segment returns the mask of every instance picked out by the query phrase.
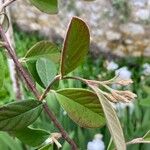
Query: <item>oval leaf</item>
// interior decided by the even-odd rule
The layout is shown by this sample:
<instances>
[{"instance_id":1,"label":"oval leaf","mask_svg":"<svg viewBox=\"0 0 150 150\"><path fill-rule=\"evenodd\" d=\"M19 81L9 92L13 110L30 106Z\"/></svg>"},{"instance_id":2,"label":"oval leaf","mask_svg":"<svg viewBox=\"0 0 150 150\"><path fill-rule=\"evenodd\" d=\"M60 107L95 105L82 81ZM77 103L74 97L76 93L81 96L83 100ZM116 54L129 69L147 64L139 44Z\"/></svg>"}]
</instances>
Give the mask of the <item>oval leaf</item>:
<instances>
[{"instance_id":1,"label":"oval leaf","mask_svg":"<svg viewBox=\"0 0 150 150\"><path fill-rule=\"evenodd\" d=\"M50 14L56 14L58 11L58 5L57 7L58 3L57 0L30 0L33 5L43 12Z\"/></svg>"},{"instance_id":2,"label":"oval leaf","mask_svg":"<svg viewBox=\"0 0 150 150\"><path fill-rule=\"evenodd\" d=\"M53 80L57 73L57 69L55 65L52 61L49 60L44 58L41 58L37 60L36 64L36 68L39 76L45 87L47 87L51 82Z\"/></svg>"},{"instance_id":3,"label":"oval leaf","mask_svg":"<svg viewBox=\"0 0 150 150\"><path fill-rule=\"evenodd\" d=\"M34 80L35 81L42 87L45 88L44 84L42 82L37 72L36 65L36 61L34 60L30 60L32 61L27 61L26 64L28 70L30 74Z\"/></svg>"},{"instance_id":4,"label":"oval leaf","mask_svg":"<svg viewBox=\"0 0 150 150\"><path fill-rule=\"evenodd\" d=\"M89 49L90 39L89 30L85 22L78 18L74 17L71 21L71 22L68 29L66 37L64 43L61 59L61 75L63 76L74 70L76 67L80 65L80 64L83 60L87 53Z\"/></svg>"},{"instance_id":5,"label":"oval leaf","mask_svg":"<svg viewBox=\"0 0 150 150\"><path fill-rule=\"evenodd\" d=\"M31 146L34 147L40 146L50 135L51 134L46 131L41 129L37 129L26 127L28 128L21 129L20 131L16 131L11 133L12 134L22 141L22 142Z\"/></svg>"},{"instance_id":6,"label":"oval leaf","mask_svg":"<svg viewBox=\"0 0 150 150\"><path fill-rule=\"evenodd\" d=\"M64 109L68 114L73 121L74 121L82 127L90 128L94 128L103 126L105 124L105 120L103 112L99 101L96 95L92 92L88 90L80 89L63 89L65 90L61 90L57 91L56 95L57 99Z\"/></svg>"},{"instance_id":7,"label":"oval leaf","mask_svg":"<svg viewBox=\"0 0 150 150\"><path fill-rule=\"evenodd\" d=\"M27 61L33 60L37 60L37 59L42 57L45 58L52 60L54 62L59 62L60 58L60 53L58 47L54 44L50 42L46 41L41 41L37 43L30 49L29 49L25 56L24 60Z\"/></svg>"},{"instance_id":8,"label":"oval leaf","mask_svg":"<svg viewBox=\"0 0 150 150\"><path fill-rule=\"evenodd\" d=\"M5 75L5 66L2 53L0 51L0 90L2 88Z\"/></svg>"},{"instance_id":9,"label":"oval leaf","mask_svg":"<svg viewBox=\"0 0 150 150\"><path fill-rule=\"evenodd\" d=\"M18 141L11 137L8 133L4 132L0 132L0 149L3 150L22 150L22 147Z\"/></svg>"},{"instance_id":10,"label":"oval leaf","mask_svg":"<svg viewBox=\"0 0 150 150\"><path fill-rule=\"evenodd\" d=\"M98 88L94 86L90 85L89 85L96 93L102 106L106 119L108 127L112 137L117 150L126 150L126 145L123 133L119 120L115 111L109 101L103 96Z\"/></svg>"},{"instance_id":11,"label":"oval leaf","mask_svg":"<svg viewBox=\"0 0 150 150\"><path fill-rule=\"evenodd\" d=\"M44 146L37 150L54 150L54 148L53 144L48 144Z\"/></svg>"},{"instance_id":12,"label":"oval leaf","mask_svg":"<svg viewBox=\"0 0 150 150\"><path fill-rule=\"evenodd\" d=\"M34 122L38 117L40 114L42 110L42 102L41 102L34 100L22 100L22 101L10 103L5 105L1 107L0 108L0 130L4 131L8 131L19 130L28 126Z\"/></svg>"}]
</instances>

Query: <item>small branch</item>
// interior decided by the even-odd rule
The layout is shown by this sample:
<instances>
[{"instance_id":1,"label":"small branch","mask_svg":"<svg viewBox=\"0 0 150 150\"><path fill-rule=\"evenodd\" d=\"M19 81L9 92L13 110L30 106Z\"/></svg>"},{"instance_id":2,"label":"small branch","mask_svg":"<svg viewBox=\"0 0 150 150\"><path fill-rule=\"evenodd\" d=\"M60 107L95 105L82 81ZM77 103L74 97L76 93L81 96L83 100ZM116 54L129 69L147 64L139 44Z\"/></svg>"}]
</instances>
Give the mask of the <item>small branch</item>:
<instances>
[{"instance_id":1,"label":"small branch","mask_svg":"<svg viewBox=\"0 0 150 150\"><path fill-rule=\"evenodd\" d=\"M108 88L108 86L106 85L114 83L112 82L118 77L116 76L113 78L109 80L101 81L91 80L78 77L74 76L66 76L61 79L61 80L65 79L69 79L78 80L86 84L90 84L98 86L100 85L106 87L104 88Z\"/></svg>"},{"instance_id":2,"label":"small branch","mask_svg":"<svg viewBox=\"0 0 150 150\"><path fill-rule=\"evenodd\" d=\"M24 97L23 96L21 89L21 86L19 80L19 73L17 69L16 68L15 66L16 75L15 73L16 86L17 87L16 90L16 99L20 100Z\"/></svg>"},{"instance_id":3,"label":"small branch","mask_svg":"<svg viewBox=\"0 0 150 150\"><path fill-rule=\"evenodd\" d=\"M63 138L71 145L72 149L73 150L77 150L77 147L73 140L69 138L71 137L68 136L68 134L64 129L59 123L57 119L55 118L53 114L49 109L47 104L43 104L45 105L43 106L45 111L49 117L50 117L53 122L55 122L55 126L58 128L61 133Z\"/></svg>"},{"instance_id":4,"label":"small branch","mask_svg":"<svg viewBox=\"0 0 150 150\"><path fill-rule=\"evenodd\" d=\"M135 139L134 139L126 143L127 145L134 144L140 144L141 143L150 144L150 141L146 141L142 138L137 138Z\"/></svg>"},{"instance_id":5,"label":"small branch","mask_svg":"<svg viewBox=\"0 0 150 150\"><path fill-rule=\"evenodd\" d=\"M40 100L40 96L41 97L38 91L35 86L35 85L28 74L24 69L21 64L20 64L16 55L13 51L12 47L11 47L9 42L1 25L0 26L0 34L3 41L6 42L5 48L7 49L8 53L13 60L20 74L24 79L28 87L39 101ZM63 139L64 139L71 145L72 149L73 150L77 150L77 146L76 145L72 139L70 139L69 135L67 133L58 121L54 114L49 110L51 109L49 109L47 104L44 104L43 107L45 111L54 124L59 130L61 132ZM57 76L51 84L45 93L47 94L47 93L51 86L55 81L59 79L59 76ZM44 93L43 97L47 96Z\"/></svg>"},{"instance_id":6,"label":"small branch","mask_svg":"<svg viewBox=\"0 0 150 150\"><path fill-rule=\"evenodd\" d=\"M80 81L88 85L89 84L95 85L98 86L100 84L102 84L102 82L94 80L90 80L78 77L74 76L73 77L71 76L66 76L62 78L62 80L65 79L71 79Z\"/></svg>"},{"instance_id":7,"label":"small branch","mask_svg":"<svg viewBox=\"0 0 150 150\"><path fill-rule=\"evenodd\" d=\"M4 3L3 3L0 9L0 13L1 12L9 5L15 1L17 0L8 0Z\"/></svg>"},{"instance_id":8,"label":"small branch","mask_svg":"<svg viewBox=\"0 0 150 150\"><path fill-rule=\"evenodd\" d=\"M57 81L60 80L60 75L56 76L48 86L41 96L39 100L42 101L44 98L45 100L45 98L50 90L52 85Z\"/></svg>"},{"instance_id":9,"label":"small branch","mask_svg":"<svg viewBox=\"0 0 150 150\"><path fill-rule=\"evenodd\" d=\"M89 81L91 81L83 78L72 76L66 76L61 79L62 80L67 79L71 79L80 81L86 83Z\"/></svg>"},{"instance_id":10,"label":"small branch","mask_svg":"<svg viewBox=\"0 0 150 150\"><path fill-rule=\"evenodd\" d=\"M14 52L14 51L11 46L7 38L3 29L2 30L2 26L0 26L0 31L1 37L3 40L3 41L7 43L5 46L6 50L7 48L8 53L13 60L16 66L16 67L19 71L23 77L26 83L30 89L34 94L36 97L37 98L39 99L39 95L40 96L38 92L35 87L35 85L31 79L23 68L21 64L19 62L17 57Z\"/></svg>"}]
</instances>

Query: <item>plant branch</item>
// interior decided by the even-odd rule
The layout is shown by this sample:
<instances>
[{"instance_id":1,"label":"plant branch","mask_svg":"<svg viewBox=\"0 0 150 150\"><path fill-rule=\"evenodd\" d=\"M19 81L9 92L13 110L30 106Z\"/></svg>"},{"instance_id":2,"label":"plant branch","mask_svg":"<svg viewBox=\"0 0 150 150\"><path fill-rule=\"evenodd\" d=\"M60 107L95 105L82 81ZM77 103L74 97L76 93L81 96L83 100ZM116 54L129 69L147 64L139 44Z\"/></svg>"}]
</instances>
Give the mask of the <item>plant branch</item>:
<instances>
[{"instance_id":1,"label":"plant branch","mask_svg":"<svg viewBox=\"0 0 150 150\"><path fill-rule=\"evenodd\" d=\"M67 79L71 79L80 81L88 85L89 84L96 85L103 84L99 81L94 80L90 80L78 77L74 76L66 76L64 77L60 80Z\"/></svg>"},{"instance_id":2,"label":"plant branch","mask_svg":"<svg viewBox=\"0 0 150 150\"><path fill-rule=\"evenodd\" d=\"M98 86L99 85L106 87L104 88L108 88L107 84L112 84L113 82L111 81L113 81L118 77L116 76L113 78L109 80L103 81L99 81L86 79L74 76L66 76L62 78L61 79L61 80L65 79L69 79L78 80L86 84L90 84L93 85L91 84L96 85Z\"/></svg>"},{"instance_id":3,"label":"plant branch","mask_svg":"<svg viewBox=\"0 0 150 150\"><path fill-rule=\"evenodd\" d=\"M82 82L87 83L88 80L86 79L74 76L66 76L64 77L60 80L69 79L78 80Z\"/></svg>"},{"instance_id":4,"label":"plant branch","mask_svg":"<svg viewBox=\"0 0 150 150\"><path fill-rule=\"evenodd\" d=\"M150 142L150 141L144 141L144 139L142 138L137 138L135 139L134 139L126 143L128 145L133 144L137 144L144 143L147 144L145 143L149 144Z\"/></svg>"},{"instance_id":5,"label":"plant branch","mask_svg":"<svg viewBox=\"0 0 150 150\"><path fill-rule=\"evenodd\" d=\"M4 3L3 3L0 9L0 13L1 12L9 5L15 1L17 0L8 0Z\"/></svg>"},{"instance_id":6,"label":"plant branch","mask_svg":"<svg viewBox=\"0 0 150 150\"><path fill-rule=\"evenodd\" d=\"M20 63L19 63L18 59L11 46L9 42L1 25L0 26L0 33L2 40L6 43L5 46L6 50L7 50L9 55L13 60L20 74L24 79L28 87L33 93L38 100L40 100L40 96L41 97L38 91L35 86L34 82L33 82L28 74L24 69ZM44 104L43 107L45 111L49 117L53 122L56 127L58 128L61 133L63 138L71 145L72 149L73 150L77 150L77 146L76 145L72 139L70 139L69 135L67 133L58 121L57 119L51 110L49 109L47 104ZM53 81L55 82L55 81L57 78ZM45 97L45 93L43 96ZM46 92L45 92L46 94L48 93ZM50 86L51 88L51 85Z\"/></svg>"},{"instance_id":7,"label":"plant branch","mask_svg":"<svg viewBox=\"0 0 150 150\"><path fill-rule=\"evenodd\" d=\"M21 87L20 89L19 75L15 65L12 59L8 57L7 60L9 66L10 78L11 76L13 90L15 94L16 100L21 100L22 98ZM9 7L5 9L7 17L8 17L9 21L9 27L6 33L6 36L10 44L10 45L14 51L15 46L14 37L14 35L13 30L11 17ZM14 52L15 54L15 51Z\"/></svg>"},{"instance_id":8,"label":"plant branch","mask_svg":"<svg viewBox=\"0 0 150 150\"><path fill-rule=\"evenodd\" d=\"M52 85L57 81L60 80L60 75L57 75L48 86L41 96L39 100L42 101L44 98L45 100L45 98L51 89Z\"/></svg>"},{"instance_id":9,"label":"plant branch","mask_svg":"<svg viewBox=\"0 0 150 150\"><path fill-rule=\"evenodd\" d=\"M45 105L43 106L45 111L49 117L50 117L53 122L55 122L55 126L58 128L61 133L63 138L71 145L72 149L73 150L77 150L77 147L74 141L71 139L70 138L68 135L68 134L61 125L60 125L58 121L55 121L57 120L53 117L53 113L50 111L49 110L49 109L47 104L43 104Z\"/></svg>"},{"instance_id":10,"label":"plant branch","mask_svg":"<svg viewBox=\"0 0 150 150\"><path fill-rule=\"evenodd\" d=\"M5 43L5 47L7 50L9 55L13 60L15 64L17 69L18 69L20 73L23 77L26 83L30 89L34 94L36 97L37 98L39 99L39 95L40 96L37 90L36 90L34 82L32 81L30 77L19 62L17 57L9 42L3 29L1 25L0 26L0 31L1 37L6 44Z\"/></svg>"}]
</instances>

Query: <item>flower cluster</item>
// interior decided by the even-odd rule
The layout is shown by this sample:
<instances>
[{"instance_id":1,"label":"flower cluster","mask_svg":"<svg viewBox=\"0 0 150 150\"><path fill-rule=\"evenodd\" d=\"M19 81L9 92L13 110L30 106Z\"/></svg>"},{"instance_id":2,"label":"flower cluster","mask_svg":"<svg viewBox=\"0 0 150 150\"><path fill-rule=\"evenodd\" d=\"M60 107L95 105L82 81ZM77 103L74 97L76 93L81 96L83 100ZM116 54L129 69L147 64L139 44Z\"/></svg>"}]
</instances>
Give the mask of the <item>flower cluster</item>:
<instances>
[{"instance_id":1,"label":"flower cluster","mask_svg":"<svg viewBox=\"0 0 150 150\"><path fill-rule=\"evenodd\" d=\"M125 65L124 67L118 69L119 65L112 61L111 62L107 62L107 66L106 67L108 71L115 71L115 74L116 76L110 80L106 81L100 82L101 86L105 87L105 90L106 88L108 92L104 91L101 90L102 94L111 102L115 103L122 102L127 103L131 101L137 97L136 94L135 94L128 90L122 91L124 90L118 90L122 86L127 86L133 83L133 81L131 79L132 74ZM117 88L118 86L119 88ZM112 86L109 86L110 85Z\"/></svg>"},{"instance_id":2,"label":"flower cluster","mask_svg":"<svg viewBox=\"0 0 150 150\"><path fill-rule=\"evenodd\" d=\"M121 102L127 103L133 100L137 97L137 95L128 90L116 90L112 88L109 86L107 85L112 84L118 84L122 86L127 86L132 83L134 82L131 79L127 80L123 80L117 77L116 77L108 81L106 81L100 82L101 85L106 88L108 92L104 91L101 90L102 94L110 101L114 103Z\"/></svg>"}]
</instances>

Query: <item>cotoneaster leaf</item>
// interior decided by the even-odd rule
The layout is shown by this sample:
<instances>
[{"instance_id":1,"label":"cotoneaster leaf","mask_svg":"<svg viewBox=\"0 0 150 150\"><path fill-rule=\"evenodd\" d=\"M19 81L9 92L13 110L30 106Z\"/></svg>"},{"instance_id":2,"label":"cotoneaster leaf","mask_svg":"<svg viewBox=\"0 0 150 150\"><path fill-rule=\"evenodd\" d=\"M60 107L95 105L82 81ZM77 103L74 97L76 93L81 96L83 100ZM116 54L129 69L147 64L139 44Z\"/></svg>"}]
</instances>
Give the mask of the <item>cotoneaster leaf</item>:
<instances>
[{"instance_id":1,"label":"cotoneaster leaf","mask_svg":"<svg viewBox=\"0 0 150 150\"><path fill-rule=\"evenodd\" d=\"M42 102L41 102L34 100L21 100L23 101L14 102L4 105L0 107L0 130L3 131L7 131L20 130L28 126L34 122L38 117L42 111Z\"/></svg>"},{"instance_id":2,"label":"cotoneaster leaf","mask_svg":"<svg viewBox=\"0 0 150 150\"><path fill-rule=\"evenodd\" d=\"M33 46L30 50L28 50L22 62L24 62L26 65L28 70L32 76L35 81L41 86L44 88L45 88L45 86L43 82L41 80L40 76L38 74L36 66L36 61L37 63L38 59L45 58L49 60L54 63L58 64L60 60L60 53L58 47L54 44L50 42L46 41L42 41L40 42L39 42Z\"/></svg>"},{"instance_id":3,"label":"cotoneaster leaf","mask_svg":"<svg viewBox=\"0 0 150 150\"><path fill-rule=\"evenodd\" d=\"M103 112L99 101L97 95L92 92L88 90L80 89L63 89L65 90L61 90L57 91L56 96L57 99L61 105L68 114L71 119L75 122L82 127L91 128L102 127L105 123L104 113Z\"/></svg>"},{"instance_id":4,"label":"cotoneaster leaf","mask_svg":"<svg viewBox=\"0 0 150 150\"><path fill-rule=\"evenodd\" d=\"M40 78L40 79L44 85L46 88L54 78L55 77L57 73L57 69L55 64L51 61L47 59L43 58L39 58L41 59L38 59L36 63L36 67L38 74Z\"/></svg>"},{"instance_id":5,"label":"cotoneaster leaf","mask_svg":"<svg viewBox=\"0 0 150 150\"><path fill-rule=\"evenodd\" d=\"M44 146L37 150L55 150L54 147L54 145L52 144L48 144Z\"/></svg>"},{"instance_id":6,"label":"cotoneaster leaf","mask_svg":"<svg viewBox=\"0 0 150 150\"><path fill-rule=\"evenodd\" d=\"M5 132L0 132L0 149L3 150L21 150L22 148L22 147L17 140L16 140L7 133Z\"/></svg>"},{"instance_id":7,"label":"cotoneaster leaf","mask_svg":"<svg viewBox=\"0 0 150 150\"><path fill-rule=\"evenodd\" d=\"M28 50L24 58L24 61L28 62L26 61L36 60L40 58L46 58L52 60L54 62L59 62L60 58L60 52L57 46L54 44L50 42L46 41L41 41L37 43L32 47Z\"/></svg>"},{"instance_id":8,"label":"cotoneaster leaf","mask_svg":"<svg viewBox=\"0 0 150 150\"><path fill-rule=\"evenodd\" d=\"M121 127L120 122L115 111L109 101L103 96L98 88L98 87L90 85L89 85L95 92L97 95L101 104L106 118L107 124L108 127L111 134L112 138L117 150L126 150L126 145L123 133L123 131Z\"/></svg>"},{"instance_id":9,"label":"cotoneaster leaf","mask_svg":"<svg viewBox=\"0 0 150 150\"><path fill-rule=\"evenodd\" d=\"M32 61L28 61L26 62L26 66L28 70L28 71L36 83L37 82L41 87L45 88L45 87L38 74L36 67L36 61L34 60L30 60Z\"/></svg>"},{"instance_id":10,"label":"cotoneaster leaf","mask_svg":"<svg viewBox=\"0 0 150 150\"><path fill-rule=\"evenodd\" d=\"M58 11L58 4L57 0L30 0L33 5L43 12L50 14L56 14Z\"/></svg>"},{"instance_id":11,"label":"cotoneaster leaf","mask_svg":"<svg viewBox=\"0 0 150 150\"><path fill-rule=\"evenodd\" d=\"M47 132L47 131L40 129L36 129L29 127L22 129L18 131L11 132L12 135L16 137L23 142L23 143L31 146L34 147L40 146L48 137L49 139L50 133Z\"/></svg>"},{"instance_id":12,"label":"cotoneaster leaf","mask_svg":"<svg viewBox=\"0 0 150 150\"><path fill-rule=\"evenodd\" d=\"M73 17L69 26L68 29L66 37L64 41L62 53L61 58L61 75L64 76L72 71L77 67L78 67L83 60L86 55L89 49L90 39L90 37L89 30L86 24L83 20L79 19L80 18Z\"/></svg>"}]
</instances>

